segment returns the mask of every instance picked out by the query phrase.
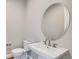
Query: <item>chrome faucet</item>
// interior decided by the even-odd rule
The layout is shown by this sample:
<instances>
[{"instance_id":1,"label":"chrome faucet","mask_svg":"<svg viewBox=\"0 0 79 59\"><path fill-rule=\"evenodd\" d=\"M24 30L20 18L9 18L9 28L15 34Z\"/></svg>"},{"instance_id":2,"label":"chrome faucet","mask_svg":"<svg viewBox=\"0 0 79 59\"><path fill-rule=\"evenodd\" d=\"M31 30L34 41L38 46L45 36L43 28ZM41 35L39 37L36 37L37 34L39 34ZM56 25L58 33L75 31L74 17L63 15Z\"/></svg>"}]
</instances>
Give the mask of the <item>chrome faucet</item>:
<instances>
[{"instance_id":1,"label":"chrome faucet","mask_svg":"<svg viewBox=\"0 0 79 59\"><path fill-rule=\"evenodd\" d=\"M45 39L47 40L43 41L45 46L46 44L48 46L47 49L50 45L51 47L51 40ZM57 44L55 42L52 47L56 48L57 46Z\"/></svg>"},{"instance_id":2,"label":"chrome faucet","mask_svg":"<svg viewBox=\"0 0 79 59\"><path fill-rule=\"evenodd\" d=\"M50 46L51 46L51 41L47 39L44 41L44 43L45 45Z\"/></svg>"}]
</instances>

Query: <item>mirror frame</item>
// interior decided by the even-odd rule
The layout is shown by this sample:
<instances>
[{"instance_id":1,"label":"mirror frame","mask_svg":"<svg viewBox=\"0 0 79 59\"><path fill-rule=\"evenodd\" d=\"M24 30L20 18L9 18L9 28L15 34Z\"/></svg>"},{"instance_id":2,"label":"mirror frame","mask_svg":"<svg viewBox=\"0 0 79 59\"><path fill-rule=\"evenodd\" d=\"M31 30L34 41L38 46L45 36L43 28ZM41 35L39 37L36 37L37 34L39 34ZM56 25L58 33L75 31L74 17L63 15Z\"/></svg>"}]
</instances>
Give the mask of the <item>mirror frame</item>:
<instances>
[{"instance_id":1,"label":"mirror frame","mask_svg":"<svg viewBox=\"0 0 79 59\"><path fill-rule=\"evenodd\" d=\"M56 2L52 4L47 7L44 12L42 18L43 21L44 19L44 17L48 9L52 6L56 4L58 4L62 5L67 9L69 16L69 24L67 28L63 33L64 34L59 35L61 36L57 38L52 40L51 38L51 41L59 40L58 39L62 38L62 35L63 37L68 30L70 26L71 22L70 18L70 14L69 10L65 4L60 2ZM43 30L42 29L42 20L41 23L41 29L42 33L46 39L46 35L45 37Z\"/></svg>"}]
</instances>

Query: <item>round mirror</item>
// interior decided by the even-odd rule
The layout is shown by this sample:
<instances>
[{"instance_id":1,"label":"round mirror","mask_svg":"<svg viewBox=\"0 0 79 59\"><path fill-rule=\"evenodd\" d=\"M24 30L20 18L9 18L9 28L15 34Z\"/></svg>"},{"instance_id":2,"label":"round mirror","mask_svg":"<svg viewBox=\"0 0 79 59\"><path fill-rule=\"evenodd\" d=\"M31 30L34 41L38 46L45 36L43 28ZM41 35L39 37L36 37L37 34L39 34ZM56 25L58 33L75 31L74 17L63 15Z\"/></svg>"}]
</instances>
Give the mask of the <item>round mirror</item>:
<instances>
[{"instance_id":1,"label":"round mirror","mask_svg":"<svg viewBox=\"0 0 79 59\"><path fill-rule=\"evenodd\" d=\"M41 28L42 26L42 31L45 37L50 40L55 40L60 38L68 29L70 23L69 18L69 11L68 10L63 4L59 3L56 3L52 5L47 8L43 16L42 23Z\"/></svg>"}]
</instances>

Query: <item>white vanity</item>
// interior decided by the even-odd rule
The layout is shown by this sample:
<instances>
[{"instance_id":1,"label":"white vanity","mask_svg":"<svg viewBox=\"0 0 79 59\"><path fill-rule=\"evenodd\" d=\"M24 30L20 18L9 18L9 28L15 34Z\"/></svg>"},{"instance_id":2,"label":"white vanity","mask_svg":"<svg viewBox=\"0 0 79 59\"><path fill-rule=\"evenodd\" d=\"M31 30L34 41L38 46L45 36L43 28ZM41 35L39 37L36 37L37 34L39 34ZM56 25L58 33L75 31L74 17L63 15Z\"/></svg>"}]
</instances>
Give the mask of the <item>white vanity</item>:
<instances>
[{"instance_id":1,"label":"white vanity","mask_svg":"<svg viewBox=\"0 0 79 59\"><path fill-rule=\"evenodd\" d=\"M38 43L34 43L29 45L29 48L38 55L38 59L71 59L69 55L69 50L64 48L57 47L57 48L52 47L48 47L48 49L46 45L44 45L44 42L40 42Z\"/></svg>"}]
</instances>

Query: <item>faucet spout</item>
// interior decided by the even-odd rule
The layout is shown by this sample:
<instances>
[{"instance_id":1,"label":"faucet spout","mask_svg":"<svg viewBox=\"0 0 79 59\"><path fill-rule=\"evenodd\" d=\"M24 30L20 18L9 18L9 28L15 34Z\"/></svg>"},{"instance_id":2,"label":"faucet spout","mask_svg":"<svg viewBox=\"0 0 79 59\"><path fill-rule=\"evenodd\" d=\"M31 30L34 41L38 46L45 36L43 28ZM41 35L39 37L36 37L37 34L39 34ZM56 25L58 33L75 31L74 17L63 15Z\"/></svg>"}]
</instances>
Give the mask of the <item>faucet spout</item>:
<instances>
[{"instance_id":1,"label":"faucet spout","mask_svg":"<svg viewBox=\"0 0 79 59\"><path fill-rule=\"evenodd\" d=\"M48 46L51 46L51 42L52 41L48 40Z\"/></svg>"},{"instance_id":2,"label":"faucet spout","mask_svg":"<svg viewBox=\"0 0 79 59\"><path fill-rule=\"evenodd\" d=\"M51 40L46 39L44 42L44 45L51 46Z\"/></svg>"}]
</instances>

